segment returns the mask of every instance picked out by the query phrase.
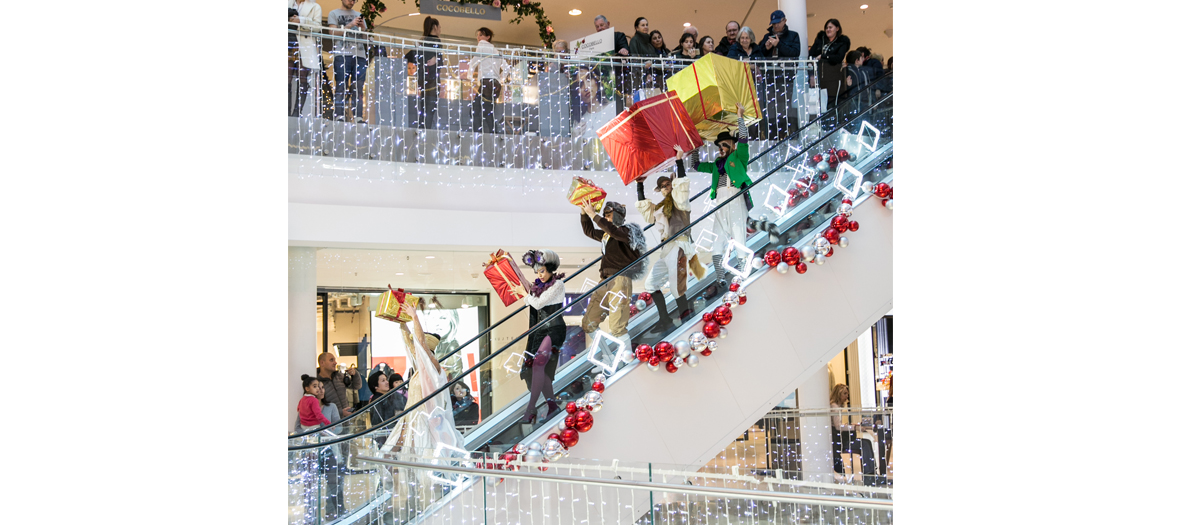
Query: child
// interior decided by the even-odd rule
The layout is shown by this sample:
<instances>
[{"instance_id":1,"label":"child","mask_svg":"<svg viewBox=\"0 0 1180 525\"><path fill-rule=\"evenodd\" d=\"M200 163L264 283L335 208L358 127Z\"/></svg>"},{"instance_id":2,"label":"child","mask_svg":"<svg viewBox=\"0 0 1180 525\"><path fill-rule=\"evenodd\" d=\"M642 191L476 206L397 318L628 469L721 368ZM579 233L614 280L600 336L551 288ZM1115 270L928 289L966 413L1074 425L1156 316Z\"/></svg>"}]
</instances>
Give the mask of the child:
<instances>
[{"instance_id":1,"label":"child","mask_svg":"<svg viewBox=\"0 0 1180 525\"><path fill-rule=\"evenodd\" d=\"M331 422L322 412L320 399L323 394L323 385L316 377L302 375L302 383L305 394L298 403L297 408L301 430L308 430L321 424L330 426Z\"/></svg>"}]
</instances>

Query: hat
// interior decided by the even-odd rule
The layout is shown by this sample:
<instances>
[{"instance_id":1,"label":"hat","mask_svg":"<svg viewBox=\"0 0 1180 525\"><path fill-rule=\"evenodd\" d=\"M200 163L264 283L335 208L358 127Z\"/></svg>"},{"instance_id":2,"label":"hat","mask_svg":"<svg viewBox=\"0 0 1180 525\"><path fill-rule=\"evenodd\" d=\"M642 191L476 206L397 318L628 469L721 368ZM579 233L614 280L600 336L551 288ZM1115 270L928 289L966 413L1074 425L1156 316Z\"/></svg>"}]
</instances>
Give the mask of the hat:
<instances>
[{"instance_id":1,"label":"hat","mask_svg":"<svg viewBox=\"0 0 1180 525\"><path fill-rule=\"evenodd\" d=\"M615 215L620 217L625 218L626 214L625 206L619 203L612 201L607 201L604 206L602 210L603 216L609 211L613 211Z\"/></svg>"},{"instance_id":2,"label":"hat","mask_svg":"<svg viewBox=\"0 0 1180 525\"><path fill-rule=\"evenodd\" d=\"M433 352L440 343L442 338L439 335L431 333L424 333L427 345L429 351Z\"/></svg>"},{"instance_id":3,"label":"hat","mask_svg":"<svg viewBox=\"0 0 1180 525\"><path fill-rule=\"evenodd\" d=\"M717 137L713 143L719 147L721 142L728 140L736 142L736 140L729 131L722 131Z\"/></svg>"},{"instance_id":4,"label":"hat","mask_svg":"<svg viewBox=\"0 0 1180 525\"><path fill-rule=\"evenodd\" d=\"M672 179L670 177L666 176L662 176L657 179L656 183L656 187L658 188L665 184L666 182L670 183Z\"/></svg>"},{"instance_id":5,"label":"hat","mask_svg":"<svg viewBox=\"0 0 1180 525\"><path fill-rule=\"evenodd\" d=\"M780 10L775 10L771 15L770 24L774 24L778 23L786 19L784 12Z\"/></svg>"}]
</instances>

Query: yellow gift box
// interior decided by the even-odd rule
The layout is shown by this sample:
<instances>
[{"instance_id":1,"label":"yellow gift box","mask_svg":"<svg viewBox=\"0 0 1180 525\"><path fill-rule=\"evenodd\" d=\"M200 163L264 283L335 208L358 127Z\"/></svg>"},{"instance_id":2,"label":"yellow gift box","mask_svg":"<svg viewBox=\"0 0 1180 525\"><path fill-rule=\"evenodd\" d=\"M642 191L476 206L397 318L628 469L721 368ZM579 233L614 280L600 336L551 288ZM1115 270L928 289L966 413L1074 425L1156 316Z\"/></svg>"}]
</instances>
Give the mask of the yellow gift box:
<instances>
[{"instance_id":1,"label":"yellow gift box","mask_svg":"<svg viewBox=\"0 0 1180 525\"><path fill-rule=\"evenodd\" d=\"M763 115L757 99L755 87L749 65L740 61L709 53L674 75L667 80L667 89L678 94L701 136L708 141L714 141L720 132L737 127L738 120L736 105L743 104L746 124L751 125L761 120Z\"/></svg>"},{"instance_id":2,"label":"yellow gift box","mask_svg":"<svg viewBox=\"0 0 1180 525\"><path fill-rule=\"evenodd\" d=\"M409 293L401 289L395 290L389 285L389 290L382 293L378 303L378 307L374 315L380 318L401 323L409 323L412 319L406 311L406 305L412 306L416 309L420 302L420 298Z\"/></svg>"},{"instance_id":3,"label":"yellow gift box","mask_svg":"<svg viewBox=\"0 0 1180 525\"><path fill-rule=\"evenodd\" d=\"M582 177L574 176L567 194L567 198L570 203L581 207L584 203L590 203L596 211L601 211L605 201L606 194L604 190L598 187L590 180Z\"/></svg>"}]
</instances>

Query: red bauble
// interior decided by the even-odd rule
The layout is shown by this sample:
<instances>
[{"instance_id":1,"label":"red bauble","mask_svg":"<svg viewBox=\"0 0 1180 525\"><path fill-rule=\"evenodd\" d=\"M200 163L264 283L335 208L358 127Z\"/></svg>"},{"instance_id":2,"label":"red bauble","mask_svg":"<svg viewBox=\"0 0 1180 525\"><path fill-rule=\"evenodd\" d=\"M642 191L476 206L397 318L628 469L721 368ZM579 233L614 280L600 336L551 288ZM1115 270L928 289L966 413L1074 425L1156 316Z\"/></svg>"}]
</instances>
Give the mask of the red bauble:
<instances>
[{"instance_id":1,"label":"red bauble","mask_svg":"<svg viewBox=\"0 0 1180 525\"><path fill-rule=\"evenodd\" d=\"M675 373L678 369L678 367L672 362L668 362L665 366L666 370L670 373Z\"/></svg>"},{"instance_id":2,"label":"red bauble","mask_svg":"<svg viewBox=\"0 0 1180 525\"><path fill-rule=\"evenodd\" d=\"M806 199L810 196L810 192L806 190L803 190L800 194L800 198L802 199Z\"/></svg>"},{"instance_id":3,"label":"red bauble","mask_svg":"<svg viewBox=\"0 0 1180 525\"><path fill-rule=\"evenodd\" d=\"M807 266L805 262L799 262L799 263L795 265L795 270L796 268L797 273L802 274L806 273L807 269Z\"/></svg>"},{"instance_id":4,"label":"red bauble","mask_svg":"<svg viewBox=\"0 0 1180 525\"><path fill-rule=\"evenodd\" d=\"M792 258L787 258L783 259L783 262L787 264L789 266L795 266L799 264L800 260L797 256Z\"/></svg>"},{"instance_id":5,"label":"red bauble","mask_svg":"<svg viewBox=\"0 0 1180 525\"><path fill-rule=\"evenodd\" d=\"M825 257L830 257L834 255L834 248L829 247L829 249L827 253L826 252Z\"/></svg>"},{"instance_id":6,"label":"red bauble","mask_svg":"<svg viewBox=\"0 0 1180 525\"><path fill-rule=\"evenodd\" d=\"M828 181L830 177L827 172L820 172L819 176L821 181Z\"/></svg>"},{"instance_id":7,"label":"red bauble","mask_svg":"<svg viewBox=\"0 0 1180 525\"><path fill-rule=\"evenodd\" d=\"M838 165L840 161L838 157L834 154L831 154L828 158L828 164L834 168Z\"/></svg>"},{"instance_id":8,"label":"red bauble","mask_svg":"<svg viewBox=\"0 0 1180 525\"><path fill-rule=\"evenodd\" d=\"M565 425L565 427L570 428L574 427L576 423L575 417L572 415L567 415L564 421Z\"/></svg>"},{"instance_id":9,"label":"red bauble","mask_svg":"<svg viewBox=\"0 0 1180 525\"><path fill-rule=\"evenodd\" d=\"M739 294L739 305L745 305L747 301L747 297L745 293L741 293L743 294Z\"/></svg>"},{"instance_id":10,"label":"red bauble","mask_svg":"<svg viewBox=\"0 0 1180 525\"><path fill-rule=\"evenodd\" d=\"M647 363L652 366L658 367L661 363L660 359L656 356L653 356L649 361L648 359Z\"/></svg>"},{"instance_id":11,"label":"red bauble","mask_svg":"<svg viewBox=\"0 0 1180 525\"><path fill-rule=\"evenodd\" d=\"M874 193L877 197L884 198L888 198L890 189L890 187L887 183L881 182L876 185L874 189Z\"/></svg>"},{"instance_id":12,"label":"red bauble","mask_svg":"<svg viewBox=\"0 0 1180 525\"><path fill-rule=\"evenodd\" d=\"M708 321L703 325L702 331L706 336L710 338L714 338L718 337L720 333L721 325L714 321Z\"/></svg>"},{"instance_id":13,"label":"red bauble","mask_svg":"<svg viewBox=\"0 0 1180 525\"><path fill-rule=\"evenodd\" d=\"M652 305L652 297L650 293L646 292L641 292L643 293L638 294L637 299L645 301L648 305Z\"/></svg>"},{"instance_id":14,"label":"red bauble","mask_svg":"<svg viewBox=\"0 0 1180 525\"><path fill-rule=\"evenodd\" d=\"M570 414L571 414L575 413L578 409L578 408L575 402L568 402L565 408L566 412Z\"/></svg>"},{"instance_id":15,"label":"red bauble","mask_svg":"<svg viewBox=\"0 0 1180 525\"><path fill-rule=\"evenodd\" d=\"M778 251L774 250L770 250L764 254L764 262L768 267L773 268L777 266L781 261L781 256Z\"/></svg>"},{"instance_id":16,"label":"red bauble","mask_svg":"<svg viewBox=\"0 0 1180 525\"><path fill-rule=\"evenodd\" d=\"M797 205L799 201L799 197L796 195L792 195L788 197L787 202L787 207L793 207Z\"/></svg>"},{"instance_id":17,"label":"red bauble","mask_svg":"<svg viewBox=\"0 0 1180 525\"><path fill-rule=\"evenodd\" d=\"M593 418L590 412L586 410L580 410L573 415L574 421L573 428L580 432L584 432L589 431L593 423Z\"/></svg>"},{"instance_id":18,"label":"red bauble","mask_svg":"<svg viewBox=\"0 0 1180 525\"><path fill-rule=\"evenodd\" d=\"M849 220L846 216L838 214L831 219L830 226L836 228L840 233L844 233L847 229Z\"/></svg>"},{"instance_id":19,"label":"red bauble","mask_svg":"<svg viewBox=\"0 0 1180 525\"><path fill-rule=\"evenodd\" d=\"M883 198L880 202L883 207L887 207L888 205L889 199L885 198L884 200Z\"/></svg>"},{"instance_id":20,"label":"red bauble","mask_svg":"<svg viewBox=\"0 0 1180 525\"><path fill-rule=\"evenodd\" d=\"M594 382L592 385L592 389L595 391L600 393L604 391L605 387L603 383L599 382Z\"/></svg>"},{"instance_id":21,"label":"red bauble","mask_svg":"<svg viewBox=\"0 0 1180 525\"><path fill-rule=\"evenodd\" d=\"M731 292L735 292L739 290L740 289L740 285L736 283L734 283L730 285L729 289Z\"/></svg>"},{"instance_id":22,"label":"red bauble","mask_svg":"<svg viewBox=\"0 0 1180 525\"><path fill-rule=\"evenodd\" d=\"M848 223L848 230L854 232L858 231L859 227L859 223L858 222L854 220L850 220Z\"/></svg>"},{"instance_id":23,"label":"red bauble","mask_svg":"<svg viewBox=\"0 0 1180 525\"><path fill-rule=\"evenodd\" d=\"M517 455L513 453L504 453L501 457L506 463L517 460ZM515 470L516 466L506 465L508 469Z\"/></svg>"},{"instance_id":24,"label":"red bauble","mask_svg":"<svg viewBox=\"0 0 1180 525\"><path fill-rule=\"evenodd\" d=\"M707 323L713 321L713 316L712 312L706 312L702 317L702 321Z\"/></svg>"},{"instance_id":25,"label":"red bauble","mask_svg":"<svg viewBox=\"0 0 1180 525\"><path fill-rule=\"evenodd\" d=\"M732 321L733 315L732 310L727 306L723 305L717 307L713 312L713 316L715 321L722 326L727 325Z\"/></svg>"},{"instance_id":26,"label":"red bauble","mask_svg":"<svg viewBox=\"0 0 1180 525\"><path fill-rule=\"evenodd\" d=\"M799 194L799 190L796 188L791 188L787 190L788 197L789 196L795 196Z\"/></svg>"},{"instance_id":27,"label":"red bauble","mask_svg":"<svg viewBox=\"0 0 1180 525\"><path fill-rule=\"evenodd\" d=\"M893 187L891 187L889 188L888 197L889 199L893 199Z\"/></svg>"},{"instance_id":28,"label":"red bauble","mask_svg":"<svg viewBox=\"0 0 1180 525\"><path fill-rule=\"evenodd\" d=\"M830 227L825 229L822 235L824 239L828 240L829 243L836 244L839 242L840 232L837 228Z\"/></svg>"},{"instance_id":29,"label":"red bauble","mask_svg":"<svg viewBox=\"0 0 1180 525\"><path fill-rule=\"evenodd\" d=\"M662 341L655 346L655 356L662 362L669 362L675 355L675 349L673 345L666 341Z\"/></svg>"},{"instance_id":30,"label":"red bauble","mask_svg":"<svg viewBox=\"0 0 1180 525\"><path fill-rule=\"evenodd\" d=\"M816 183L811 183L809 187L810 192L814 193L819 191L819 185Z\"/></svg>"},{"instance_id":31,"label":"red bauble","mask_svg":"<svg viewBox=\"0 0 1180 525\"><path fill-rule=\"evenodd\" d=\"M567 449L576 445L579 440L579 434L577 430L573 428L566 428L560 432L560 439Z\"/></svg>"},{"instance_id":32,"label":"red bauble","mask_svg":"<svg viewBox=\"0 0 1180 525\"><path fill-rule=\"evenodd\" d=\"M784 259L789 258L798 258L801 256L800 252L797 248L793 247L788 247L782 251L782 256Z\"/></svg>"},{"instance_id":33,"label":"red bauble","mask_svg":"<svg viewBox=\"0 0 1180 525\"><path fill-rule=\"evenodd\" d=\"M842 161L847 161L850 157L850 153L843 149L841 149L836 152L838 159Z\"/></svg>"},{"instance_id":34,"label":"red bauble","mask_svg":"<svg viewBox=\"0 0 1180 525\"><path fill-rule=\"evenodd\" d=\"M829 149L827 153L829 155L835 155L837 151L837 148L833 147Z\"/></svg>"},{"instance_id":35,"label":"red bauble","mask_svg":"<svg viewBox=\"0 0 1180 525\"><path fill-rule=\"evenodd\" d=\"M548 435L547 439L560 439L560 435L557 433L552 433Z\"/></svg>"},{"instance_id":36,"label":"red bauble","mask_svg":"<svg viewBox=\"0 0 1180 525\"><path fill-rule=\"evenodd\" d=\"M636 305L633 304L629 306L629 311L631 316L636 316L639 312L639 311Z\"/></svg>"},{"instance_id":37,"label":"red bauble","mask_svg":"<svg viewBox=\"0 0 1180 525\"><path fill-rule=\"evenodd\" d=\"M816 154L810 158L810 160L813 165L823 161L824 158L822 154Z\"/></svg>"},{"instance_id":38,"label":"red bauble","mask_svg":"<svg viewBox=\"0 0 1180 525\"><path fill-rule=\"evenodd\" d=\"M653 349L650 345L644 344L640 344L635 347L635 354L637 358L641 361L649 361L653 355Z\"/></svg>"},{"instance_id":39,"label":"red bauble","mask_svg":"<svg viewBox=\"0 0 1180 525\"><path fill-rule=\"evenodd\" d=\"M853 203L853 201L852 200L848 198L844 198L842 201L843 204L847 204L852 205Z\"/></svg>"},{"instance_id":40,"label":"red bauble","mask_svg":"<svg viewBox=\"0 0 1180 525\"><path fill-rule=\"evenodd\" d=\"M709 356L712 354L712 350L708 348L706 348L700 351L701 355L705 356Z\"/></svg>"}]
</instances>

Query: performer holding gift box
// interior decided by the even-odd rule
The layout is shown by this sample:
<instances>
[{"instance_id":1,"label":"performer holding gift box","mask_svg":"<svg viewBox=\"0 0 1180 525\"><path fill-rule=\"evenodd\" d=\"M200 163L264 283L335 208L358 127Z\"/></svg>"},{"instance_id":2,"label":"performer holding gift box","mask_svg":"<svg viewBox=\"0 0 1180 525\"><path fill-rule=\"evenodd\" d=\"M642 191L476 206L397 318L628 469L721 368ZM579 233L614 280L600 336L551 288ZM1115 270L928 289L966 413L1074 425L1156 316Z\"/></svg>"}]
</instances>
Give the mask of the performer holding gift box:
<instances>
[{"instance_id":1,"label":"performer holding gift box","mask_svg":"<svg viewBox=\"0 0 1180 525\"><path fill-rule=\"evenodd\" d=\"M705 140L714 140L720 133L738 125L739 115L732 110L740 105L750 109L749 113L741 116L746 125L751 125L762 119L763 115L760 109L749 64L710 53L697 60L668 79L667 83L669 91L677 93L699 133Z\"/></svg>"},{"instance_id":2,"label":"performer holding gift box","mask_svg":"<svg viewBox=\"0 0 1180 525\"><path fill-rule=\"evenodd\" d=\"M387 285L390 291L383 292L378 301L378 308L374 315L380 318L404 324L410 322L412 318L408 311L409 307L417 308L421 298L412 295L402 289L393 290L391 285Z\"/></svg>"},{"instance_id":3,"label":"performer holding gift box","mask_svg":"<svg viewBox=\"0 0 1180 525\"><path fill-rule=\"evenodd\" d=\"M614 166L625 184L669 168L674 161L675 151L673 146L679 146L686 151L698 148L704 143L685 107L675 92L668 92L636 103L598 130L598 135Z\"/></svg>"},{"instance_id":4,"label":"performer holding gift box","mask_svg":"<svg viewBox=\"0 0 1180 525\"><path fill-rule=\"evenodd\" d=\"M647 250L645 237L641 228L635 223L625 222L626 207L618 202L607 202L603 209L603 215L599 217L589 205L581 207L581 222L583 233L588 237L601 243L603 256L600 265L600 277L603 281L610 280L608 284L600 287L590 296L587 308L581 323L588 342L593 341L593 334L605 320L609 322L602 328L611 335L629 342L627 326L630 315L629 304L618 304L612 309L604 308L603 300L608 292L624 297L628 303L632 293L632 280L641 277L646 270L647 260L633 266L625 274L621 270L640 258Z\"/></svg>"},{"instance_id":5,"label":"performer holding gift box","mask_svg":"<svg viewBox=\"0 0 1180 525\"><path fill-rule=\"evenodd\" d=\"M689 157L689 165L697 171L712 174L710 198L717 203L726 200L752 184L747 174L747 166L749 161L748 140L748 131L743 116L744 108L740 103L737 107L738 136L736 140L728 131L722 132L714 142L721 150L721 155L712 163L703 164L699 162L699 155L694 151ZM743 199L735 199L714 214L713 232L718 236L713 245L713 262L722 290L726 289L731 276L724 270L721 260L729 240L735 240L744 244L746 240L748 211L752 208L752 199L747 191Z\"/></svg>"},{"instance_id":6,"label":"performer holding gift box","mask_svg":"<svg viewBox=\"0 0 1180 525\"><path fill-rule=\"evenodd\" d=\"M529 293L530 283L523 275L511 255L503 250L499 250L490 256L490 260L484 264L484 274L492 285L505 306L509 306Z\"/></svg>"}]
</instances>

